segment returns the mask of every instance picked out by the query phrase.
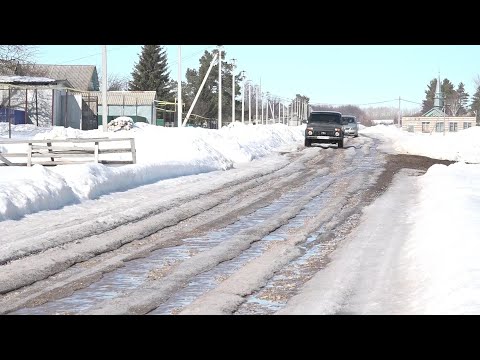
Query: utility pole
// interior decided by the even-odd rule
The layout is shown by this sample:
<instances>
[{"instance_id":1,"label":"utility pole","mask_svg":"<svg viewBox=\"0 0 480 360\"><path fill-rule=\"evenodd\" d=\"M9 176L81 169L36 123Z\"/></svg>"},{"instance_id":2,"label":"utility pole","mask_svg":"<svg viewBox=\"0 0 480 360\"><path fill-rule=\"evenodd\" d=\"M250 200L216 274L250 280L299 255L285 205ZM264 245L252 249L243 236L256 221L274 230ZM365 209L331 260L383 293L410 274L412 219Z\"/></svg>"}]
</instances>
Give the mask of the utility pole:
<instances>
[{"instance_id":1,"label":"utility pole","mask_svg":"<svg viewBox=\"0 0 480 360\"><path fill-rule=\"evenodd\" d=\"M443 132L443 136L445 136L446 128L446 120L445 116L446 108L446 104L444 100L443 105L443 122L444 126L442 127L444 127Z\"/></svg>"},{"instance_id":2,"label":"utility pole","mask_svg":"<svg viewBox=\"0 0 480 360\"><path fill-rule=\"evenodd\" d=\"M399 95L399 100L398 115L398 127L401 128L401 98Z\"/></svg>"},{"instance_id":3,"label":"utility pole","mask_svg":"<svg viewBox=\"0 0 480 360\"><path fill-rule=\"evenodd\" d=\"M222 52L222 47L220 44L218 47L219 56L218 59L218 67L219 71L218 78L218 129L221 129L222 125L222 91L221 76Z\"/></svg>"},{"instance_id":4,"label":"utility pole","mask_svg":"<svg viewBox=\"0 0 480 360\"><path fill-rule=\"evenodd\" d=\"M249 108L248 115L249 124L251 124L251 86L252 88L251 83L250 81L248 84L248 95L249 93L248 104Z\"/></svg>"},{"instance_id":5,"label":"utility pole","mask_svg":"<svg viewBox=\"0 0 480 360\"><path fill-rule=\"evenodd\" d=\"M298 112L298 98L295 98L295 103L294 101L295 109L295 115L297 119L297 124L298 122L299 115Z\"/></svg>"},{"instance_id":6,"label":"utility pole","mask_svg":"<svg viewBox=\"0 0 480 360\"><path fill-rule=\"evenodd\" d=\"M287 103L286 110L287 114L286 112L286 124L288 127L290 120L289 122L290 108L290 104Z\"/></svg>"},{"instance_id":7,"label":"utility pole","mask_svg":"<svg viewBox=\"0 0 480 360\"><path fill-rule=\"evenodd\" d=\"M269 92L267 92L266 97L266 111L265 124L268 125L268 114L269 98Z\"/></svg>"},{"instance_id":8,"label":"utility pole","mask_svg":"<svg viewBox=\"0 0 480 360\"><path fill-rule=\"evenodd\" d=\"M263 94L264 93L260 92L261 100L261 119L262 125L266 124L264 122L264 105Z\"/></svg>"},{"instance_id":9,"label":"utility pole","mask_svg":"<svg viewBox=\"0 0 480 360\"><path fill-rule=\"evenodd\" d=\"M182 80L181 65L181 45L178 45L178 72L177 89L178 95L177 93L178 103L178 107L177 126L180 127L182 126L183 113L182 110L182 103L181 84Z\"/></svg>"},{"instance_id":10,"label":"utility pole","mask_svg":"<svg viewBox=\"0 0 480 360\"><path fill-rule=\"evenodd\" d=\"M264 123L264 115L263 104L264 106L263 101L263 96L261 82L261 76L260 79L260 89L261 105L261 116L262 126Z\"/></svg>"},{"instance_id":11,"label":"utility pole","mask_svg":"<svg viewBox=\"0 0 480 360\"><path fill-rule=\"evenodd\" d=\"M275 106L276 100L273 100L273 117L275 120ZM280 103L278 103L278 120L280 123ZM276 124L276 121L275 122Z\"/></svg>"},{"instance_id":12,"label":"utility pole","mask_svg":"<svg viewBox=\"0 0 480 360\"><path fill-rule=\"evenodd\" d=\"M108 131L108 113L107 92L107 78L108 80L107 73L107 49L106 45L102 45L102 81L102 127L104 132Z\"/></svg>"},{"instance_id":13,"label":"utility pole","mask_svg":"<svg viewBox=\"0 0 480 360\"><path fill-rule=\"evenodd\" d=\"M244 111L245 93L245 71L242 71L242 108L241 119L243 125L244 123Z\"/></svg>"},{"instance_id":14,"label":"utility pole","mask_svg":"<svg viewBox=\"0 0 480 360\"><path fill-rule=\"evenodd\" d=\"M235 73L236 63L236 59L232 59L232 123L236 122L235 121Z\"/></svg>"},{"instance_id":15,"label":"utility pole","mask_svg":"<svg viewBox=\"0 0 480 360\"><path fill-rule=\"evenodd\" d=\"M258 126L258 86L255 86L255 91L256 89L255 94L256 99L255 108L255 122Z\"/></svg>"}]
</instances>

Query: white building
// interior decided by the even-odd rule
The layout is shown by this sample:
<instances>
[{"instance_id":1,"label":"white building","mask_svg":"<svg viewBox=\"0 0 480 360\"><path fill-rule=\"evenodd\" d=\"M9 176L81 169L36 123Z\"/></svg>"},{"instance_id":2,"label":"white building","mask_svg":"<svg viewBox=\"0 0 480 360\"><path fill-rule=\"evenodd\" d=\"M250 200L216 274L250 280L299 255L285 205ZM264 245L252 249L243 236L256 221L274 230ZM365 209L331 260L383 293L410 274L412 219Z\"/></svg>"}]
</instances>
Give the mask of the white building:
<instances>
[{"instance_id":1,"label":"white building","mask_svg":"<svg viewBox=\"0 0 480 360\"><path fill-rule=\"evenodd\" d=\"M401 119L402 129L412 132L432 133L435 132L447 132L456 132L460 130L467 129L476 125L476 117L472 117L462 116L464 117L450 116L446 115L445 108L443 100L443 96L440 89L440 77L438 78L436 94L434 100L434 107L421 116L419 117L402 117Z\"/></svg>"}]
</instances>

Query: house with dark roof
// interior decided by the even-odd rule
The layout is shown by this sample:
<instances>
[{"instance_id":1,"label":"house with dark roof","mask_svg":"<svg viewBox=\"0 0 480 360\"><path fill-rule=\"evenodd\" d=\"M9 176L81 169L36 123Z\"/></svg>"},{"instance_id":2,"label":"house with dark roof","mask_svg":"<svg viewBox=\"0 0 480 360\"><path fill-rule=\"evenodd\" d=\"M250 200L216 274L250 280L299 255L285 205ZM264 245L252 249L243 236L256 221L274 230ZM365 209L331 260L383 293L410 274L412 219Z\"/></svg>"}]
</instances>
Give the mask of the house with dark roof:
<instances>
[{"instance_id":1,"label":"house with dark roof","mask_svg":"<svg viewBox=\"0 0 480 360\"><path fill-rule=\"evenodd\" d=\"M411 132L433 133L456 132L460 130L469 128L476 125L476 117L458 116L450 116L445 113L445 107L449 105L444 105L444 97L441 91L440 84L441 84L440 75L438 78L436 92L434 99L434 106L420 117L401 117L401 124L402 129Z\"/></svg>"}]
</instances>

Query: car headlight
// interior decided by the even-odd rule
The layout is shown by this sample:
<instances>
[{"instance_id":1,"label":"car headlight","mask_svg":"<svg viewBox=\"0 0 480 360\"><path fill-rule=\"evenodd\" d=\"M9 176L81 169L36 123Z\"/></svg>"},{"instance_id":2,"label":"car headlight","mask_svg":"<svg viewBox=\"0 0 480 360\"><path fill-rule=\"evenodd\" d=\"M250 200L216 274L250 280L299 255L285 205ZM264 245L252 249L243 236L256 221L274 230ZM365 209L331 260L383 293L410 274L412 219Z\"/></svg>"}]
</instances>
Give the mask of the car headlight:
<instances>
[{"instance_id":1,"label":"car headlight","mask_svg":"<svg viewBox=\"0 0 480 360\"><path fill-rule=\"evenodd\" d=\"M339 132L335 132L335 136L339 137L338 136L341 134Z\"/></svg>"},{"instance_id":2,"label":"car headlight","mask_svg":"<svg viewBox=\"0 0 480 360\"><path fill-rule=\"evenodd\" d=\"M310 136L314 134L313 133L310 129L308 132L308 136L309 134Z\"/></svg>"}]
</instances>

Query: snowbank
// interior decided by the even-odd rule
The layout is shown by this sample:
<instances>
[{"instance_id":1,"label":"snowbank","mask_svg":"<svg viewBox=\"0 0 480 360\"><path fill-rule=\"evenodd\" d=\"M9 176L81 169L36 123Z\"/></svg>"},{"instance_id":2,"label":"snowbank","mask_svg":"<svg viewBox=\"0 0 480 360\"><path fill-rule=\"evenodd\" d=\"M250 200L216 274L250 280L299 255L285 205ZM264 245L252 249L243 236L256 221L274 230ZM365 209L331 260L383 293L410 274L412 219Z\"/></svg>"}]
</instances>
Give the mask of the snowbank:
<instances>
[{"instance_id":1,"label":"snowbank","mask_svg":"<svg viewBox=\"0 0 480 360\"><path fill-rule=\"evenodd\" d=\"M105 134L99 130L83 131L65 127L39 128L32 125L12 125L13 138L57 139L72 138L116 137L120 138L135 137L137 156L137 163L120 167L110 167L100 164L66 165L48 168L34 166L30 168L0 167L0 220L17 219L25 215L43 210L57 209L69 204L99 197L112 192L120 191L170 178L233 168L236 164L245 163L266 156L280 150L295 148L303 143L303 129L299 127L290 127L280 124L264 126L244 125L239 123L217 130L194 128L174 128L158 127L143 123L138 123L129 131L122 130ZM23 145L4 145L0 147L1 152L18 151ZM8 138L8 128L2 127L0 131L0 138ZM129 153L120 156L129 157Z\"/></svg>"},{"instance_id":2,"label":"snowbank","mask_svg":"<svg viewBox=\"0 0 480 360\"><path fill-rule=\"evenodd\" d=\"M480 127L474 127L453 133L425 133L411 133L400 129L394 126L377 125L359 130L359 133L386 141L381 147L387 152L398 153L421 155L433 158L446 160L459 161L471 163L480 163Z\"/></svg>"},{"instance_id":3,"label":"snowbank","mask_svg":"<svg viewBox=\"0 0 480 360\"><path fill-rule=\"evenodd\" d=\"M457 163L451 165L434 165L418 180L421 188L416 204L411 210L411 219L414 228L406 243L406 256L409 266L406 278L411 287L411 313L422 314L480 314L480 264L478 260L480 253L480 186L480 165Z\"/></svg>"}]
</instances>

